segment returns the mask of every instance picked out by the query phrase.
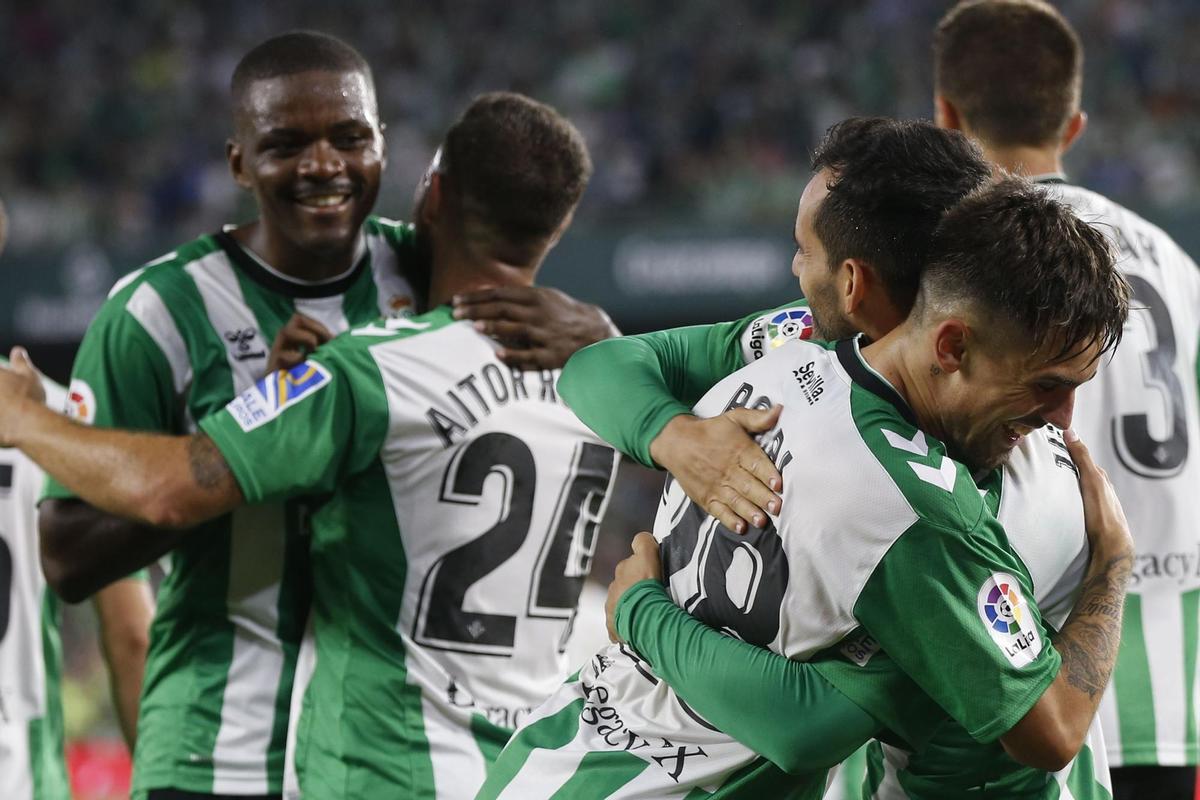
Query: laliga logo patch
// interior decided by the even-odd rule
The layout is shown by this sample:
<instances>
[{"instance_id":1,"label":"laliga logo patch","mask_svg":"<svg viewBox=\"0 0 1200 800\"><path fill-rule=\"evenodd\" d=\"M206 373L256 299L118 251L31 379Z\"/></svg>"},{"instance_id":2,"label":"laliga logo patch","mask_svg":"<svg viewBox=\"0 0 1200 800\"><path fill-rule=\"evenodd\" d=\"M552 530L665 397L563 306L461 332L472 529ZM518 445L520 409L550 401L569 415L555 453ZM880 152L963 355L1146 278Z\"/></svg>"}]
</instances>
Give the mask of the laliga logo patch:
<instances>
[{"instance_id":1,"label":"laliga logo patch","mask_svg":"<svg viewBox=\"0 0 1200 800\"><path fill-rule=\"evenodd\" d=\"M330 373L317 362L307 361L285 371L278 371L261 379L257 383L230 402L227 408L244 431L248 432L279 416L284 410L317 391L331 381Z\"/></svg>"},{"instance_id":2,"label":"laliga logo patch","mask_svg":"<svg viewBox=\"0 0 1200 800\"><path fill-rule=\"evenodd\" d=\"M80 379L72 379L67 392L64 413L70 418L86 424L92 424L95 418L96 404L94 393L86 382Z\"/></svg>"},{"instance_id":3,"label":"laliga logo patch","mask_svg":"<svg viewBox=\"0 0 1200 800\"><path fill-rule=\"evenodd\" d=\"M806 340L811 338L813 333L813 318L810 310L797 308L783 311L772 317L767 326L766 334L770 347L774 348L782 345L788 341L794 339Z\"/></svg>"},{"instance_id":4,"label":"laliga logo patch","mask_svg":"<svg viewBox=\"0 0 1200 800\"><path fill-rule=\"evenodd\" d=\"M1041 652L1042 642L1034 619L1025 602L1018 582L1013 576L1006 573L995 573L984 582L977 596L978 612L990 635L1012 665L1019 668L1033 662Z\"/></svg>"}]
</instances>

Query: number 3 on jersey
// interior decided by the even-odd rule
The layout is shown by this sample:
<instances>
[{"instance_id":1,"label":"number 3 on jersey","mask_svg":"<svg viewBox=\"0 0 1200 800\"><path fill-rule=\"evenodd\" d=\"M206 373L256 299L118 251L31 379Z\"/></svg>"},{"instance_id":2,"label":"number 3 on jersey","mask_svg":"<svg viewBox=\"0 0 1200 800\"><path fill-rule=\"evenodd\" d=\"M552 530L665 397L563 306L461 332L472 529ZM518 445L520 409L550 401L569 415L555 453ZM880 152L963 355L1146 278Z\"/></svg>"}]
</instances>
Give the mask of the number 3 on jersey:
<instances>
[{"instance_id":1,"label":"number 3 on jersey","mask_svg":"<svg viewBox=\"0 0 1200 800\"><path fill-rule=\"evenodd\" d=\"M467 444L448 466L442 482L441 502L476 505L482 500L484 482L494 473L504 480L503 501L498 521L481 535L443 555L433 566L422 581L414 633L417 642L438 649L501 656L511 655L514 646L517 615L468 611L463 606L468 589L518 553L530 532L537 481L536 463L527 443L509 433L488 433ZM567 619L573 614L584 579L590 570L601 514L615 472L617 455L612 449L583 441L576 446L572 466L560 490L551 527L541 546L528 591L513 589L512 597L527 597L527 616Z\"/></svg>"},{"instance_id":2,"label":"number 3 on jersey","mask_svg":"<svg viewBox=\"0 0 1200 800\"><path fill-rule=\"evenodd\" d=\"M1155 438L1150 431L1148 414L1142 413L1125 415L1113 420L1113 434L1115 449L1122 463L1133 472L1147 478L1166 478L1177 474L1184 466L1188 453L1188 435L1183 390L1175 371L1176 343L1171 317L1166 302L1148 281L1135 275L1127 275L1136 301L1144 305L1156 344L1154 348L1142 354L1144 380L1147 387L1158 390L1163 396L1168 417L1167 436L1162 439Z\"/></svg>"}]
</instances>

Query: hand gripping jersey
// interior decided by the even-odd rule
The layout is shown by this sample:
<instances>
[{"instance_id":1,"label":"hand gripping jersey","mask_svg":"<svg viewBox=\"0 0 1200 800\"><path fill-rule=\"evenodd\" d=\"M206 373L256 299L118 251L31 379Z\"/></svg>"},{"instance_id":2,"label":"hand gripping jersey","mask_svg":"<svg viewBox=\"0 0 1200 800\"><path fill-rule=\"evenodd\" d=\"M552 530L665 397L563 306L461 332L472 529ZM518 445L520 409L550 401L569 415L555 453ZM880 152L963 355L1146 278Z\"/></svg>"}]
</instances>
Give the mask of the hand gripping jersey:
<instances>
[{"instance_id":1,"label":"hand gripping jersey","mask_svg":"<svg viewBox=\"0 0 1200 800\"><path fill-rule=\"evenodd\" d=\"M1200 401L1197 394L1198 342L1200 338L1200 269L1163 231L1110 200L1079 187L1060 185L1050 189L1115 242L1119 267L1132 287L1131 311L1120 346L1101 366L1095 379L1079 390L1074 423L1098 464L1105 468L1123 504L1138 551L1126 601L1121 647L1113 676L1099 713L1112 765L1194 765L1200 760L1197 743L1198 713L1197 657L1200 650L1200 507L1195 500L1200 481Z\"/></svg>"},{"instance_id":2,"label":"hand gripping jersey","mask_svg":"<svg viewBox=\"0 0 1200 800\"><path fill-rule=\"evenodd\" d=\"M308 603L304 579L307 542L300 534L304 512L300 503L249 506L201 526L170 556L169 573L158 591L140 710L134 777L135 796L159 786L204 793L256 795L281 792L290 690ZM99 425L180 434L195 431L195 421L218 410L265 374L269 350L276 334L296 310L315 318L335 333L406 307L413 294L401 271L414 246L411 227L372 217L365 224L367 251L350 273L327 283L303 283L286 279L239 246L227 233L201 237L119 281L87 332L76 359L66 405L74 418ZM65 488L51 483L48 497L70 497Z\"/></svg>"},{"instance_id":3,"label":"hand gripping jersey","mask_svg":"<svg viewBox=\"0 0 1200 800\"><path fill-rule=\"evenodd\" d=\"M318 350L306 364L265 379L201 425L222 451L250 503L316 493L326 497L311 513L314 594L311 647L315 663L304 693L295 746L298 789L310 798L470 798L513 729L566 676L563 649L617 465L617 454L578 421L555 393L556 372L514 372L496 358L494 344L442 307L425 315L364 326Z\"/></svg>"},{"instance_id":4,"label":"hand gripping jersey","mask_svg":"<svg viewBox=\"0 0 1200 800\"><path fill-rule=\"evenodd\" d=\"M45 476L38 466L16 449L0 449L0 796L8 800L69 800L70 793L63 752L63 726L60 688L61 646L59 638L57 599L45 584L38 553L37 501ZM49 407L62 408L64 388L44 380Z\"/></svg>"},{"instance_id":5,"label":"hand gripping jersey","mask_svg":"<svg viewBox=\"0 0 1200 800\"><path fill-rule=\"evenodd\" d=\"M917 429L905 402L863 360L853 339L831 347L793 340L719 382L695 407L698 416L711 416L737 406L784 405L779 424L761 440L784 476L784 496L796 497L768 527L737 537L699 510L670 481L654 525L674 602L710 626L793 659L804 660L863 628L916 683L981 741L993 741L1024 715L1056 675L1059 662L1030 598L1031 577L964 468L947 458L943 445ZM755 785L760 760L752 751L714 728L677 697L629 647L608 647L539 709L515 737L480 797L506 798L780 796L781 785ZM787 796L814 797L812 783L790 788Z\"/></svg>"}]
</instances>

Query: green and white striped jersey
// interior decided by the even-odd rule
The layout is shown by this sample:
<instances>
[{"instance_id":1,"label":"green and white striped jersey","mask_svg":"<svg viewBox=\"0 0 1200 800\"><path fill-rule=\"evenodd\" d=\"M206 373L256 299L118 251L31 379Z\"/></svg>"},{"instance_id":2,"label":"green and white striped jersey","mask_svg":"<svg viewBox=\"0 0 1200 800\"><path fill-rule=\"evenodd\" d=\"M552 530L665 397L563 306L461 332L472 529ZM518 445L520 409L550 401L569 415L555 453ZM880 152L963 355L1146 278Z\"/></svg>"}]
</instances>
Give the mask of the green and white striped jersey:
<instances>
[{"instance_id":1,"label":"green and white striped jersey","mask_svg":"<svg viewBox=\"0 0 1200 800\"><path fill-rule=\"evenodd\" d=\"M442 307L416 318L389 320L359 328L318 350L303 366L270 376L201 424L227 459L248 501L262 503L315 492L326 499L311 510L313 611L306 652L314 661L301 703L294 745L298 791L311 798L471 798L514 728L567 674L563 651L618 461L616 453L582 425L556 394L557 371L515 372L496 359L496 345Z\"/></svg>"},{"instance_id":2,"label":"green and white striped jersey","mask_svg":"<svg viewBox=\"0 0 1200 800\"><path fill-rule=\"evenodd\" d=\"M61 657L56 596L47 587L39 564L36 504L45 478L42 469L16 449L0 449L0 797L13 800L69 800L70 794L63 752L63 726L60 687ZM48 406L61 409L65 393L63 387L44 380Z\"/></svg>"},{"instance_id":3,"label":"green and white striped jersey","mask_svg":"<svg viewBox=\"0 0 1200 800\"><path fill-rule=\"evenodd\" d=\"M134 774L135 797L160 786L205 793L253 795L281 792L289 702L296 657L307 614L307 540L300 534L305 510L300 502L252 505L198 527L170 557L169 572L159 590L141 702ZM372 217L365 224L367 247L362 259L347 274L323 283L298 282L282 275L239 246L227 232L200 237L124 278L116 285L85 336L76 359L67 400L68 414L97 425L181 434L196 431L196 421L218 410L265 374L270 346L279 330L296 310L315 318L335 333L411 304L412 291L403 274L404 260L415 244L411 226ZM46 492L51 498L71 495L53 481Z\"/></svg>"},{"instance_id":4,"label":"green and white striped jersey","mask_svg":"<svg viewBox=\"0 0 1200 800\"><path fill-rule=\"evenodd\" d=\"M1055 630L1061 629L1072 609L1088 563L1089 553L1077 476L1058 430L1047 427L1026 436L1001 470L995 470L979 485L986 502L1004 528L1010 546L1027 569L1032 583L1033 595L1047 625ZM1080 753L1065 769L1053 774L1017 766L998 743L980 744L952 719L941 725L918 756L876 741L868 753L869 769L862 796L882 800L952 800L983 791L997 796L1044 800L1110 800L1112 791L1100 722L1094 720Z\"/></svg>"},{"instance_id":5,"label":"green and white striped jersey","mask_svg":"<svg viewBox=\"0 0 1200 800\"><path fill-rule=\"evenodd\" d=\"M1099 713L1112 765L1193 765L1200 762L1197 737L1200 702L1196 661L1200 646L1200 505L1195 500L1200 481L1200 401L1197 390L1198 344L1200 337L1200 269L1161 229L1102 196L1076 186L1058 185L1050 189L1116 242L1118 265L1133 289L1133 300L1123 339L1113 357L1102 364L1095 379L1079 389L1074 424L1098 464L1105 468L1123 502L1138 553L1127 597L1121 646L1113 676Z\"/></svg>"},{"instance_id":6,"label":"green and white striped jersey","mask_svg":"<svg viewBox=\"0 0 1200 800\"><path fill-rule=\"evenodd\" d=\"M879 648L979 741L993 741L1023 717L1058 672L1059 657L1047 643L1037 607L1026 601L1033 581L966 470L946 457L944 445L920 432L904 400L862 359L855 339L829 347L792 339L719 382L695 407L698 416L713 416L736 406L784 406L778 426L761 438L764 449L784 474L784 496L803 497L805 502L787 503L767 528L736 536L692 504L670 480L655 525L672 600L709 626L791 658L805 660L864 627L875 641L852 656L868 664ZM627 645L613 645L600 653L536 712L509 743L479 798L572 798L821 797L823 777L785 782L758 755L701 719ZM896 733L911 741L906 725L919 729L927 720L898 717Z\"/></svg>"}]
</instances>

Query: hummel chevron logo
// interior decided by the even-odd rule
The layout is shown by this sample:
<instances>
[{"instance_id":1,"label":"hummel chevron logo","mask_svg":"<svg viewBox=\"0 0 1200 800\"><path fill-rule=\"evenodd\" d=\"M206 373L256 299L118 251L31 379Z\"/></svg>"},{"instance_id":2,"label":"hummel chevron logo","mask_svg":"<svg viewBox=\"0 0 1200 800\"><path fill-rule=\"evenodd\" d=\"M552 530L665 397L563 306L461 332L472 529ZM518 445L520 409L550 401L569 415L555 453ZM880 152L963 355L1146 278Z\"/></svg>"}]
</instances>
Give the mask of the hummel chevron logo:
<instances>
[{"instance_id":1,"label":"hummel chevron logo","mask_svg":"<svg viewBox=\"0 0 1200 800\"><path fill-rule=\"evenodd\" d=\"M920 456L927 456L929 451L925 436L921 430L917 430L912 439L907 439L891 430L880 428L889 444L898 449Z\"/></svg>"},{"instance_id":2,"label":"hummel chevron logo","mask_svg":"<svg viewBox=\"0 0 1200 800\"><path fill-rule=\"evenodd\" d=\"M943 489L948 492L953 492L956 478L956 468L952 460L943 455L940 467L936 469L930 466L914 462L908 462L915 473L921 480Z\"/></svg>"},{"instance_id":3,"label":"hummel chevron logo","mask_svg":"<svg viewBox=\"0 0 1200 800\"><path fill-rule=\"evenodd\" d=\"M943 456L939 467L935 468L931 466L911 461L907 462L919 479L952 493L956 479L956 466L948 457ZM918 429L910 440L893 431L881 428L884 437L892 447L924 458L929 455L929 448L924 433Z\"/></svg>"}]
</instances>

